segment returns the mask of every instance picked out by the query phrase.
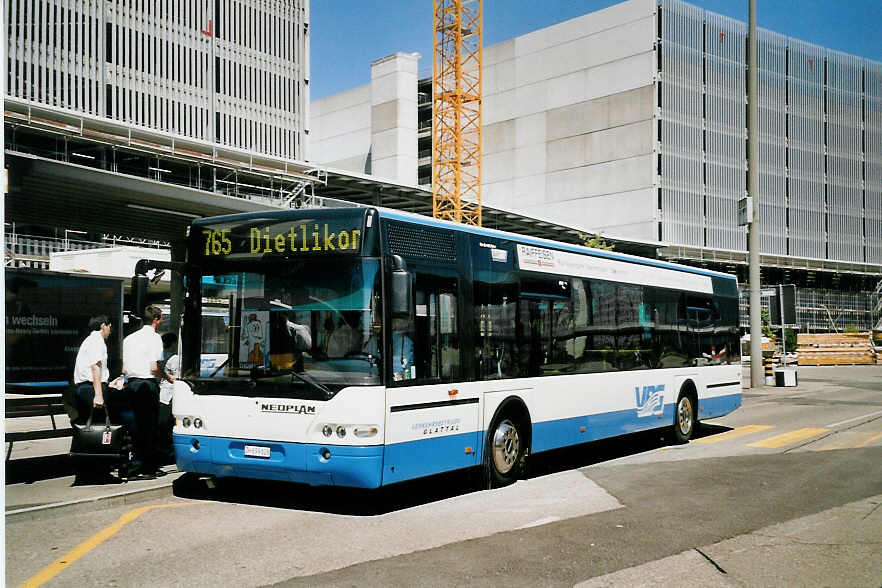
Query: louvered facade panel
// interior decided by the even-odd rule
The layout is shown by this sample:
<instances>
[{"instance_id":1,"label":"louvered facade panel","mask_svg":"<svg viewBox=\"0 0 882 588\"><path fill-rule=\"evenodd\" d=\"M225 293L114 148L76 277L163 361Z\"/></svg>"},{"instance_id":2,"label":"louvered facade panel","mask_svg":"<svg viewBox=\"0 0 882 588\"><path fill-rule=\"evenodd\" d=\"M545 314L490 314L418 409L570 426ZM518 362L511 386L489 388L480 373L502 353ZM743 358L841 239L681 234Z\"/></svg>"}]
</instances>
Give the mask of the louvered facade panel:
<instances>
[{"instance_id":1,"label":"louvered facade panel","mask_svg":"<svg viewBox=\"0 0 882 588\"><path fill-rule=\"evenodd\" d=\"M865 211L866 261L870 263L882 263L882 63L865 61L864 81L865 95L865 123L864 127L865 139L864 143L866 148L864 164L865 176L865 186L864 197Z\"/></svg>"},{"instance_id":2,"label":"louvered facade panel","mask_svg":"<svg viewBox=\"0 0 882 588\"><path fill-rule=\"evenodd\" d=\"M759 186L754 203L758 205L761 252L767 254L856 262L878 263L882 254L882 79L881 65L764 30L758 31L758 146ZM746 24L675 0L663 0L661 8L660 173L661 238L674 243L718 249L746 249L744 230L736 226L737 201L746 194Z\"/></svg>"},{"instance_id":3,"label":"louvered facade panel","mask_svg":"<svg viewBox=\"0 0 882 588\"><path fill-rule=\"evenodd\" d=\"M739 188L743 191L745 187L745 171L743 165L720 165L708 163L705 170L706 176L707 237L706 242L707 246L715 248L733 250L745 250L745 235L743 230L737 223L737 197L732 193Z\"/></svg>"},{"instance_id":4,"label":"louvered facade panel","mask_svg":"<svg viewBox=\"0 0 882 588\"><path fill-rule=\"evenodd\" d=\"M818 177L817 170L823 170L824 161L823 154L790 148L789 153L789 163L788 192L790 196L789 217L789 255L821 259L826 258L825 243L825 214L824 210L825 188L823 177Z\"/></svg>"},{"instance_id":5,"label":"louvered facade panel","mask_svg":"<svg viewBox=\"0 0 882 588\"><path fill-rule=\"evenodd\" d=\"M788 152L789 168L788 186L790 217L790 255L826 259L824 128L824 52L823 48L796 40L789 39L789 80L789 148Z\"/></svg>"},{"instance_id":6,"label":"louvered facade panel","mask_svg":"<svg viewBox=\"0 0 882 588\"><path fill-rule=\"evenodd\" d=\"M863 261L863 199L862 142L862 64L860 58L829 50L826 55L827 77L826 109L827 115L827 176L828 184L827 203L828 225L828 254L829 258L853 261Z\"/></svg>"},{"instance_id":7,"label":"louvered facade panel","mask_svg":"<svg viewBox=\"0 0 882 588\"><path fill-rule=\"evenodd\" d=\"M4 5L7 27L7 62L6 95L94 115L102 115L104 106L102 83L104 34L101 2L85 0L50 1L44 0L5 0Z\"/></svg>"},{"instance_id":8,"label":"louvered facade panel","mask_svg":"<svg viewBox=\"0 0 882 588\"><path fill-rule=\"evenodd\" d=\"M663 153L662 160L663 178L662 189L663 239L676 243L695 245L703 245L703 194L700 189L703 173L701 161L693 158L685 158Z\"/></svg>"},{"instance_id":9,"label":"louvered facade panel","mask_svg":"<svg viewBox=\"0 0 882 588\"><path fill-rule=\"evenodd\" d=\"M9 0L4 3L8 25L6 95L80 113L106 117L137 126L291 159L302 158L308 100L308 0L132 0L125 2L105 2L97 0Z\"/></svg>"},{"instance_id":10,"label":"louvered facade panel","mask_svg":"<svg viewBox=\"0 0 882 588\"><path fill-rule=\"evenodd\" d=\"M705 150L706 238L706 246L720 249L743 250L746 246L744 230L737 223L738 201L745 196L745 38L746 28L744 23L708 12L705 16L704 50L705 108Z\"/></svg>"},{"instance_id":11,"label":"louvered facade panel","mask_svg":"<svg viewBox=\"0 0 882 588\"><path fill-rule=\"evenodd\" d=\"M757 42L757 84L758 117L757 126L759 155L756 162L759 167L759 203L760 245L762 253L787 254L787 223L786 138L786 109L781 107L786 103L786 38L770 31L759 30Z\"/></svg>"},{"instance_id":12,"label":"louvered facade panel","mask_svg":"<svg viewBox=\"0 0 882 588\"><path fill-rule=\"evenodd\" d=\"M701 9L681 2L665 0L662 22L662 110L661 217L662 225L661 236L664 240L689 245L702 246L704 242L703 132L702 126L703 112L703 17Z\"/></svg>"},{"instance_id":13,"label":"louvered facade panel","mask_svg":"<svg viewBox=\"0 0 882 588\"><path fill-rule=\"evenodd\" d=\"M232 0L219 3L218 21L213 68L216 74L215 92L217 97L214 123L217 142L241 147L285 158L303 157L303 133L297 131L305 128L308 94L305 70L307 28L304 9L299 3Z\"/></svg>"},{"instance_id":14,"label":"louvered facade panel","mask_svg":"<svg viewBox=\"0 0 882 588\"><path fill-rule=\"evenodd\" d=\"M107 4L105 15L107 41L105 55L105 103L104 116L139 126L157 129L203 140L211 140L210 116L212 104L211 82L209 68L212 46L210 37L200 33L200 25L209 28L210 6L206 0L187 3L176 1L160 1L149 7L140 2Z\"/></svg>"}]
</instances>

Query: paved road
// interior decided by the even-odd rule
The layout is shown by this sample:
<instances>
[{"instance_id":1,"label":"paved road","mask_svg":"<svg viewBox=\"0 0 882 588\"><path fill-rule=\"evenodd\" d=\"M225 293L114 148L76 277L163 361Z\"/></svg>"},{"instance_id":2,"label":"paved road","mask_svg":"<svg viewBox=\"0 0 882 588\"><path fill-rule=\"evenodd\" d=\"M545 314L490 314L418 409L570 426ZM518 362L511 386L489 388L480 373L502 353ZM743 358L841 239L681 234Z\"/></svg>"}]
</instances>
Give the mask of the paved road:
<instances>
[{"instance_id":1,"label":"paved road","mask_svg":"<svg viewBox=\"0 0 882 588\"><path fill-rule=\"evenodd\" d=\"M801 369L799 388L746 390L743 408L702 428L701 438L677 447L652 434L590 445L533 459L529 479L497 491L470 491L463 476L448 476L395 487L379 493L309 489L274 483L231 483L210 491L186 477L177 481L174 496L145 503L139 511L132 505L96 509L91 513L62 513L50 518L7 521L7 584L19 584L45 569L55 574L46 585L279 585L288 586L415 585L542 586L673 585L693 582L703 585L882 585L882 401L882 367ZM99 542L95 533L109 529Z\"/></svg>"}]
</instances>

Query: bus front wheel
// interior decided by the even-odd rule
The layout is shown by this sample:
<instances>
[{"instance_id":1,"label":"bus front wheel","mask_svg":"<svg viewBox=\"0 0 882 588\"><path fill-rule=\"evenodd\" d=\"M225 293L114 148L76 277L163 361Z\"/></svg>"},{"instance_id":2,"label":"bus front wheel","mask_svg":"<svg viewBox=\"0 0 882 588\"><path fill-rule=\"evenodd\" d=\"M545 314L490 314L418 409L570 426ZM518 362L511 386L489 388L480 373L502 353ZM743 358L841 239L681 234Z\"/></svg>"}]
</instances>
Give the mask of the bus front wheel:
<instances>
[{"instance_id":1,"label":"bus front wheel","mask_svg":"<svg viewBox=\"0 0 882 588\"><path fill-rule=\"evenodd\" d=\"M509 485L515 482L521 474L526 448L526 440L517 423L504 416L496 421L489 434L486 456L486 467L489 472L489 484L491 488Z\"/></svg>"},{"instance_id":2,"label":"bus front wheel","mask_svg":"<svg viewBox=\"0 0 882 588\"><path fill-rule=\"evenodd\" d=\"M693 396L687 393L681 393L676 404L674 418L674 434L675 438L678 443L687 443L692 436L696 427L696 414Z\"/></svg>"}]
</instances>

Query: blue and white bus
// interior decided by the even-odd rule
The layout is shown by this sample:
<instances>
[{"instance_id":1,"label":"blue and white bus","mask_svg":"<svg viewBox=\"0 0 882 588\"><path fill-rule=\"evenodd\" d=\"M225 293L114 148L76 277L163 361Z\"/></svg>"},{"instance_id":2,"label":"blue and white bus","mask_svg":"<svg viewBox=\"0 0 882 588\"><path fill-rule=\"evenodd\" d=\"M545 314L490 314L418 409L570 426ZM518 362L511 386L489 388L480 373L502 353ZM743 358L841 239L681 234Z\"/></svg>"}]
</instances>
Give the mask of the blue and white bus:
<instances>
[{"instance_id":1,"label":"blue and white bus","mask_svg":"<svg viewBox=\"0 0 882 588\"><path fill-rule=\"evenodd\" d=\"M670 427L680 442L688 441L700 420L725 415L741 405L737 282L731 275L377 208L340 208L245 214L196 220L191 227L186 268L186 300L182 328L182 377L176 385L174 442L179 469L204 475L273 479L312 484L372 488L458 469L484 467L493 486L516 481L528 455L653 428ZM202 317L204 304L227 315L207 329ZM210 370L202 360L212 350Z\"/></svg>"}]
</instances>

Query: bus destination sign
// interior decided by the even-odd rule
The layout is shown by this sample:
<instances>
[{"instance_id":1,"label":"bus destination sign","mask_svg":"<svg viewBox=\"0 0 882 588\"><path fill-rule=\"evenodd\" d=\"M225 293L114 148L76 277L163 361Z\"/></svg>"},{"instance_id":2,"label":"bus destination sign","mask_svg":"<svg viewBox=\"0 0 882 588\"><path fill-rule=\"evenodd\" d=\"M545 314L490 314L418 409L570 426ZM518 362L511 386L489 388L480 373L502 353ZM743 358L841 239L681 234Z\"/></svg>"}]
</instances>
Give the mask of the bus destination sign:
<instances>
[{"instance_id":1,"label":"bus destination sign","mask_svg":"<svg viewBox=\"0 0 882 588\"><path fill-rule=\"evenodd\" d=\"M357 219L321 219L311 218L268 224L262 218L251 222L241 222L233 225L221 224L201 227L202 246L201 251L206 258L228 257L245 258L271 256L309 256L335 254L356 254L360 251L363 231Z\"/></svg>"}]
</instances>

